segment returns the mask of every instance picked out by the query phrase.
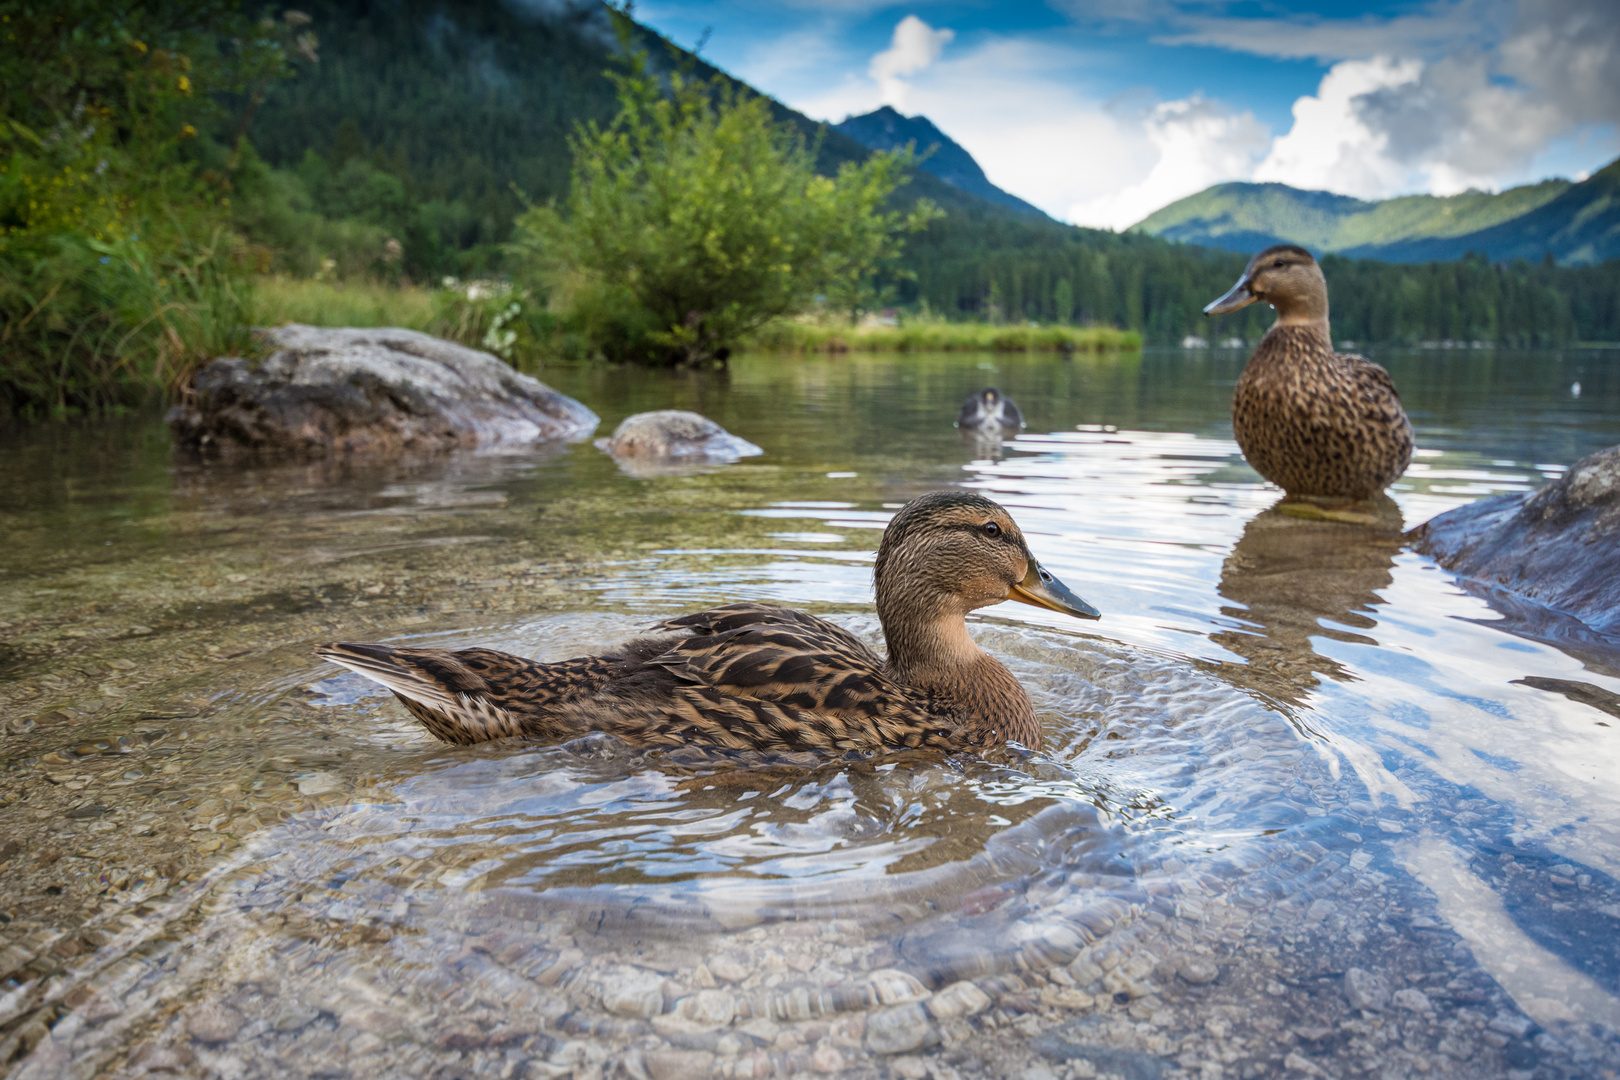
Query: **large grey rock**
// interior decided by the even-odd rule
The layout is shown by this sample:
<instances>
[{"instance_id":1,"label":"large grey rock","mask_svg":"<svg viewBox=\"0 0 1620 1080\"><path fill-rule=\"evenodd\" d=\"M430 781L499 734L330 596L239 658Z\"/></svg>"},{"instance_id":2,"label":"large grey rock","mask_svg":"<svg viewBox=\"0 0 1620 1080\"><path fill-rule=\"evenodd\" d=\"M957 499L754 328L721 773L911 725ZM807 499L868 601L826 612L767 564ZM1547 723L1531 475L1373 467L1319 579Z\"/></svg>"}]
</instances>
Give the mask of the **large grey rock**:
<instances>
[{"instance_id":1,"label":"large grey rock","mask_svg":"<svg viewBox=\"0 0 1620 1080\"><path fill-rule=\"evenodd\" d=\"M1620 447L1612 447L1577 461L1563 477L1532 493L1513 493L1485 499L1438 516L1409 534L1414 546L1457 574L1513 591L1550 608L1571 614L1602 634L1620 632Z\"/></svg>"},{"instance_id":2,"label":"large grey rock","mask_svg":"<svg viewBox=\"0 0 1620 1080\"><path fill-rule=\"evenodd\" d=\"M626 473L641 477L686 472L705 465L725 463L764 453L761 448L728 432L719 425L698 413L682 410L658 410L632 415L621 422L611 437L594 441L598 448L612 455Z\"/></svg>"},{"instance_id":3,"label":"large grey rock","mask_svg":"<svg viewBox=\"0 0 1620 1080\"><path fill-rule=\"evenodd\" d=\"M177 442L194 450L309 455L387 454L516 445L586 437L599 423L594 412L513 368L493 355L402 328L320 328L294 324L263 332L273 352L257 366L238 357L219 358L196 373L188 400L172 409L168 417Z\"/></svg>"}]
</instances>

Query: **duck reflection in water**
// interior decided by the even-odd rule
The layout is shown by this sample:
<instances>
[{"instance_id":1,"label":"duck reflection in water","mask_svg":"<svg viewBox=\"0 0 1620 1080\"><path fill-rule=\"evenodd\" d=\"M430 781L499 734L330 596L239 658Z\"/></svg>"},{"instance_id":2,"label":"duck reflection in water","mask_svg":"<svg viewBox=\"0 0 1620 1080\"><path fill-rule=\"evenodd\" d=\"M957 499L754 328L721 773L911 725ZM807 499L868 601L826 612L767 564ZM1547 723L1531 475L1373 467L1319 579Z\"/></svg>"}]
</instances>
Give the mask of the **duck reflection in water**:
<instances>
[{"instance_id":1,"label":"duck reflection in water","mask_svg":"<svg viewBox=\"0 0 1620 1080\"><path fill-rule=\"evenodd\" d=\"M977 458L999 459L1002 453L1004 439L1015 436L1025 423L1018 406L994 387L987 387L967 397L956 421L963 442Z\"/></svg>"},{"instance_id":2,"label":"duck reflection in water","mask_svg":"<svg viewBox=\"0 0 1620 1080\"><path fill-rule=\"evenodd\" d=\"M1352 522L1300 517L1285 499L1251 520L1223 566L1218 592L1235 606L1223 606L1222 613L1249 625L1211 635L1213 641L1248 660L1245 682L1279 700L1298 706L1319 683L1318 674L1343 682L1355 677L1336 661L1315 651L1312 638L1376 645L1365 633L1378 625L1370 613L1383 602L1378 592L1391 584L1394 559L1402 546L1402 514L1388 495L1380 495L1361 505L1366 521Z\"/></svg>"}]
</instances>

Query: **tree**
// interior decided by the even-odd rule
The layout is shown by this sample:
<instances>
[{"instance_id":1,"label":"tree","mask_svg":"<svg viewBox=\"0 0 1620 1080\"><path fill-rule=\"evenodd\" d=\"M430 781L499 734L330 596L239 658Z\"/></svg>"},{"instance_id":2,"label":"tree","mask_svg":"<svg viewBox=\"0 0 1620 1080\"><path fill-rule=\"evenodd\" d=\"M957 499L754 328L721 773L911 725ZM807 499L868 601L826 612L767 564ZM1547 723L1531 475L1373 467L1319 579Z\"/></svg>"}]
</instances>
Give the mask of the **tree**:
<instances>
[{"instance_id":1,"label":"tree","mask_svg":"<svg viewBox=\"0 0 1620 1080\"><path fill-rule=\"evenodd\" d=\"M209 138L210 129L226 121L218 96L247 90L286 74L289 41L313 56L313 42L297 12L257 21L231 0L151 0L142 4L95 0L3 0L0 4L0 267L0 409L57 414L124 403L163 383L178 384L221 343L244 334L245 315L229 258L229 177L208 167L210 154L227 170L225 150Z\"/></svg>"},{"instance_id":2,"label":"tree","mask_svg":"<svg viewBox=\"0 0 1620 1080\"><path fill-rule=\"evenodd\" d=\"M814 153L791 126L773 120L771 103L724 78L696 79L680 67L668 76L668 93L650 70L647 54L633 43L633 24L625 12L613 11L629 70L614 75L620 112L608 125L583 124L572 139L574 162L570 192L561 210L549 205L531 208L518 222L515 255L536 288L554 290L593 349L611 358L661 364L691 364L724 358L741 338L774 318L809 310L818 300L852 311L872 302L878 274L900 256L903 233L921 228L938 213L924 202L907 214L885 209L886 199L903 180L910 153L878 153L827 178L814 172Z\"/></svg>"}]
</instances>

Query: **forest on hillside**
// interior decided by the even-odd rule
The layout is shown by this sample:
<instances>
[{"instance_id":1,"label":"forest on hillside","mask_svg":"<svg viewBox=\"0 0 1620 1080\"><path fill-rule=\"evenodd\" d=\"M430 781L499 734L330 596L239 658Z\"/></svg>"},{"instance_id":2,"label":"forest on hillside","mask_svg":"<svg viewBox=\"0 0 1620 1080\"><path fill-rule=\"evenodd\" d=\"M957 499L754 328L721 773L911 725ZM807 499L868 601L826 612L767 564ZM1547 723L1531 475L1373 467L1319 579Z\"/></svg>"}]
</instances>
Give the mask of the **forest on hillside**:
<instances>
[{"instance_id":1,"label":"forest on hillside","mask_svg":"<svg viewBox=\"0 0 1620 1080\"><path fill-rule=\"evenodd\" d=\"M514 278L485 292L522 291L538 344L555 345L555 292L522 280L518 223L567 206L586 131L619 115L613 78L627 54L644 49L667 88L676 72L707 82L724 76L641 27L620 42L603 6L522 6L494 0L325 0L265 17L231 0L160 0L123 10L90 0L13 7L0 70L0 395L7 410L59 415L183 392L198 364L253 348L252 324L286 318L259 303L269 287L290 281L375 287L438 308L455 299L444 279ZM1006 325L1032 323L1114 327L1166 344L1189 334L1256 339L1268 317L1254 308L1212 325L1199 310L1237 278L1243 255L1175 244L1152 236L1083 229L1010 211L914 169L882 214L927 224L860 272L860 289L794 292L795 313L825 294L827 320L893 303L907 317ZM1531 345L1620 340L1620 261L1579 268L1481 259L1399 265L1326 257L1337 337L1366 342L1459 340ZM860 143L773 102L767 108L807 178L855 175L877 160ZM419 324L482 345L501 315L483 308L473 318L437 313ZM734 83L720 93L742 101L751 93ZM591 343L566 355L611 355ZM599 269L575 262L575 283Z\"/></svg>"},{"instance_id":2,"label":"forest on hillside","mask_svg":"<svg viewBox=\"0 0 1620 1080\"><path fill-rule=\"evenodd\" d=\"M321 258L334 258L349 273L392 273L379 254L384 233L403 244L402 273L417 281L502 272L503 247L524 204L559 198L568 190L570 135L579 123L605 120L613 111L613 90L604 73L614 62L611 36L597 8L561 9L544 19L489 0L447 6L439 0L327 0L309 7L321 36L321 60L274 88L252 121L251 140L275 173L261 185L322 220L313 227L283 212L283 229L248 223L288 270L314 273ZM1131 234L1085 229L1019 216L919 172L895 197L904 204L926 196L946 212L923 233L910 239L896 293L900 305L952 319L1096 323L1142 331L1149 341L1172 342L1189 333L1258 337L1270 314L1254 308L1212 326L1199 310L1232 284L1243 264L1242 256ZM1332 292L1336 336L1364 341L1480 340L1523 345L1620 339L1620 263L1573 269L1523 262L1492 264L1476 257L1448 263L1395 265L1330 257L1324 260ZM779 107L814 140L825 172L865 155L858 143ZM325 234L334 250L348 237L362 250L323 251L309 239ZM653 56L672 56L670 46L646 32Z\"/></svg>"}]
</instances>

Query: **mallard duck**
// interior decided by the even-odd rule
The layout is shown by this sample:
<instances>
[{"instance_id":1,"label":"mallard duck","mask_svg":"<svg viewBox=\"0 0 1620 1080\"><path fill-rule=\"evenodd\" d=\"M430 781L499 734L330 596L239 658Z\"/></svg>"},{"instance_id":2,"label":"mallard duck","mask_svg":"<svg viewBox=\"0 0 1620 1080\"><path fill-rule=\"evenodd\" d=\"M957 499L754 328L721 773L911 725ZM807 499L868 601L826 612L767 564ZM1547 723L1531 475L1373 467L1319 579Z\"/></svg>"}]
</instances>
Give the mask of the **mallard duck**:
<instances>
[{"instance_id":1,"label":"mallard duck","mask_svg":"<svg viewBox=\"0 0 1620 1080\"><path fill-rule=\"evenodd\" d=\"M1231 290L1204 308L1205 315L1227 314L1260 300L1272 304L1279 316L1253 354L1237 384L1233 401L1233 429L1238 444L1251 467L1293 497L1356 501L1376 495L1402 475L1413 455L1413 432L1388 371L1359 355L1335 353L1329 334L1326 279L1309 251L1294 245L1276 245L1256 254Z\"/></svg>"},{"instance_id":2,"label":"mallard duck","mask_svg":"<svg viewBox=\"0 0 1620 1080\"><path fill-rule=\"evenodd\" d=\"M958 427L965 430L992 427L1015 430L1022 428L1024 421L1021 413L1015 403L1008 399L996 388L987 387L967 398L962 406L957 423Z\"/></svg>"},{"instance_id":3,"label":"mallard duck","mask_svg":"<svg viewBox=\"0 0 1620 1080\"><path fill-rule=\"evenodd\" d=\"M876 605L889 651L885 660L846 630L806 613L765 604L737 603L666 620L607 654L546 664L489 649L435 650L349 642L321 646L317 654L385 685L438 738L458 745L519 736L556 740L600 730L641 746L668 747L699 744L724 748L835 754L921 747L977 751L1011 740L1036 750L1042 739L1030 699L1008 669L977 646L965 628L966 614L1011 599L1089 620L1101 616L1040 565L1007 510L989 499L965 491L943 491L912 499L887 524L874 570Z\"/></svg>"}]
</instances>

